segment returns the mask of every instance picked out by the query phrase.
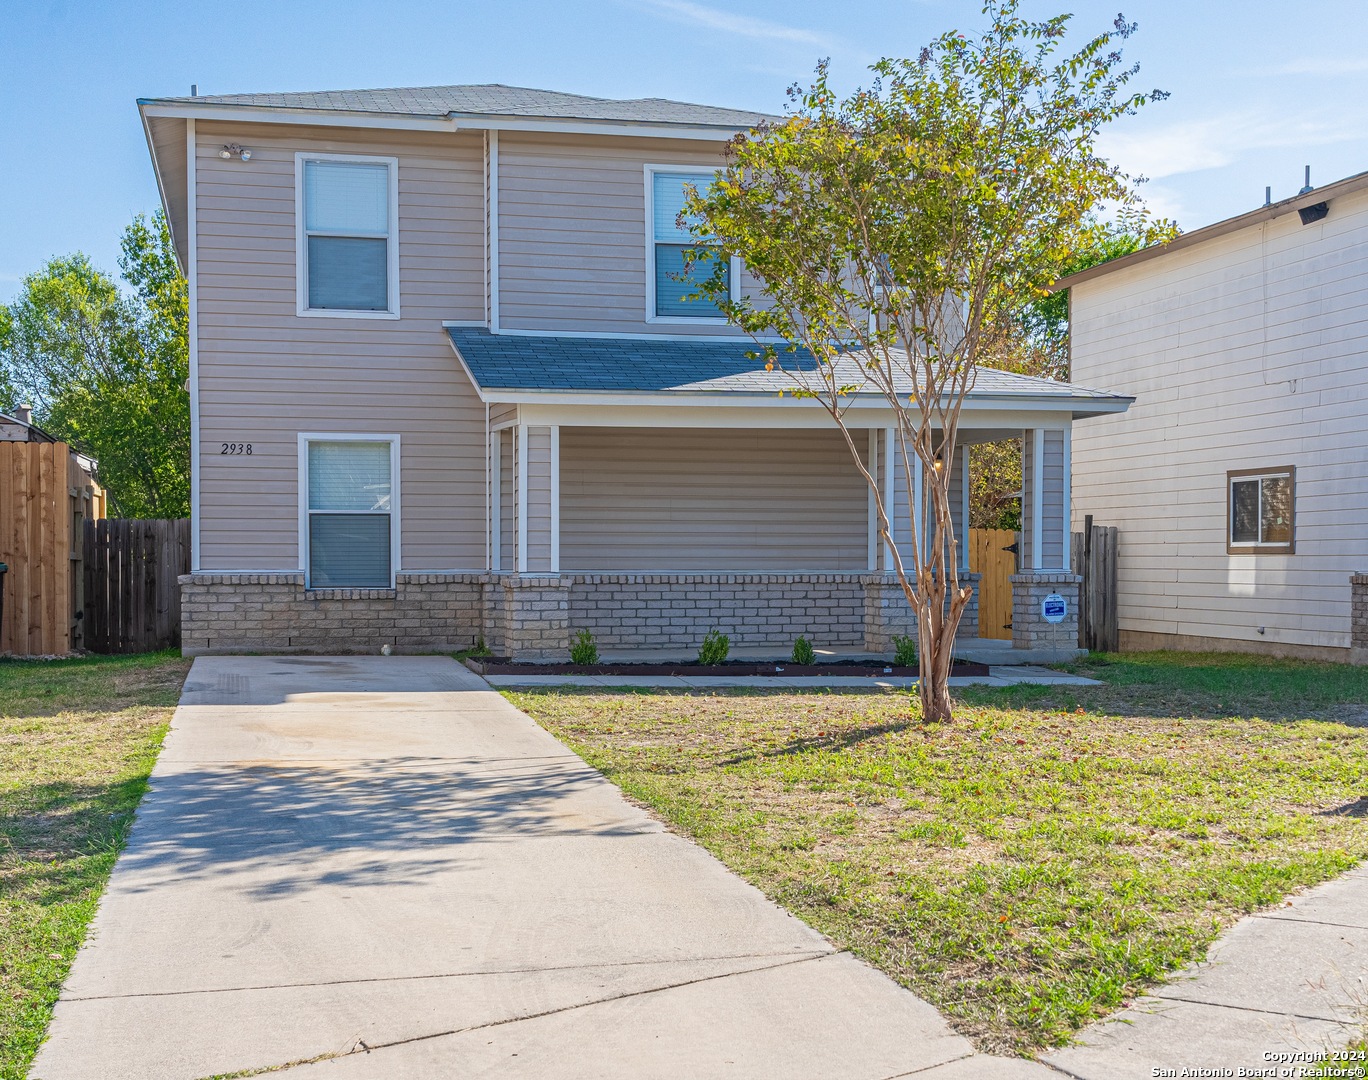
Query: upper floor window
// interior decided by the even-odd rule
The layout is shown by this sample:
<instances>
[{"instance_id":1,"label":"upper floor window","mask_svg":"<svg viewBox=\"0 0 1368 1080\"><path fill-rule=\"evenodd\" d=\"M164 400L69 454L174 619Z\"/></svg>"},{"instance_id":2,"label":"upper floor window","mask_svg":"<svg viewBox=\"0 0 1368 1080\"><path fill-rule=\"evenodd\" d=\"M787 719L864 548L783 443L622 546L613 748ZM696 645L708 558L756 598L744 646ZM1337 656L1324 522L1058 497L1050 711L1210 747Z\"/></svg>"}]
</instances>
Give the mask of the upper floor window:
<instances>
[{"instance_id":1,"label":"upper floor window","mask_svg":"<svg viewBox=\"0 0 1368 1080\"><path fill-rule=\"evenodd\" d=\"M1289 467L1232 471L1228 473L1228 553L1292 553L1294 549L1294 499L1295 469Z\"/></svg>"},{"instance_id":2,"label":"upper floor window","mask_svg":"<svg viewBox=\"0 0 1368 1080\"><path fill-rule=\"evenodd\" d=\"M705 246L698 239L680 226L679 217L685 201L688 186L705 187L716 173L714 169L647 166L648 283L648 320L701 319L716 322L726 321L716 304L709 298L688 299L713 272L713 263L697 260L686 268L685 252ZM724 267L729 289L734 289L734 266Z\"/></svg>"},{"instance_id":3,"label":"upper floor window","mask_svg":"<svg viewBox=\"0 0 1368 1080\"><path fill-rule=\"evenodd\" d=\"M297 154L298 313L393 318L399 314L397 232L397 162L391 158Z\"/></svg>"}]
</instances>

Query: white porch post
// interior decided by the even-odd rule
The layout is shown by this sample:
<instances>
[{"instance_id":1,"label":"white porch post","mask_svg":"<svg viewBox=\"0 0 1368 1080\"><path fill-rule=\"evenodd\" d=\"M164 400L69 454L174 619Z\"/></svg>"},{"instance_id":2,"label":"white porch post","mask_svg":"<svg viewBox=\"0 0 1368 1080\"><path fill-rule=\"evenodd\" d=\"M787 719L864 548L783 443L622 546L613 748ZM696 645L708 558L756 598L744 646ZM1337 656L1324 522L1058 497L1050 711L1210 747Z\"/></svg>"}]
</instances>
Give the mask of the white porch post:
<instances>
[{"instance_id":1,"label":"white porch post","mask_svg":"<svg viewBox=\"0 0 1368 1080\"><path fill-rule=\"evenodd\" d=\"M490 514L490 570L497 571L501 570L502 552L502 431L494 431L490 436Z\"/></svg>"},{"instance_id":2,"label":"white porch post","mask_svg":"<svg viewBox=\"0 0 1368 1080\"><path fill-rule=\"evenodd\" d=\"M1032 440L1031 559L1032 570L1040 570L1043 566L1043 492L1044 470L1044 428L1036 428L1031 432Z\"/></svg>"},{"instance_id":3,"label":"white porch post","mask_svg":"<svg viewBox=\"0 0 1368 1080\"><path fill-rule=\"evenodd\" d=\"M517 516L517 573L527 573L528 534L527 526L528 504L528 426L520 423L516 429L515 471L517 488L516 496Z\"/></svg>"},{"instance_id":4,"label":"white porch post","mask_svg":"<svg viewBox=\"0 0 1368 1080\"><path fill-rule=\"evenodd\" d=\"M913 460L913 489L912 496L914 507L911 514L917 547L923 559L927 557L925 549L926 541L926 524L923 461L915 454Z\"/></svg>"},{"instance_id":5,"label":"white porch post","mask_svg":"<svg viewBox=\"0 0 1368 1080\"><path fill-rule=\"evenodd\" d=\"M550 433L550 570L554 575L560 572L560 426L551 426Z\"/></svg>"},{"instance_id":6,"label":"white porch post","mask_svg":"<svg viewBox=\"0 0 1368 1080\"><path fill-rule=\"evenodd\" d=\"M968 571L970 566L969 555L970 533L970 449L967 444L957 449L962 456L961 485L962 489L960 559L960 570Z\"/></svg>"},{"instance_id":7,"label":"white porch post","mask_svg":"<svg viewBox=\"0 0 1368 1080\"><path fill-rule=\"evenodd\" d=\"M873 574L878 568L877 519L877 508L874 488L870 487L867 492L867 533L868 551L867 555L868 571ZM879 477L878 462L878 430L871 428L868 432L868 466L875 485Z\"/></svg>"},{"instance_id":8,"label":"white porch post","mask_svg":"<svg viewBox=\"0 0 1368 1080\"><path fill-rule=\"evenodd\" d=\"M1065 426L1062 435L1063 480L1062 501L1062 554L1061 565L1065 572L1072 572L1071 563L1071 426Z\"/></svg>"},{"instance_id":9,"label":"white porch post","mask_svg":"<svg viewBox=\"0 0 1368 1080\"><path fill-rule=\"evenodd\" d=\"M885 513L888 519L890 538L895 538L897 518L894 512L894 428L887 428L884 432L885 447L884 460L884 500ZM894 562L891 544L885 543L885 561L884 572L890 574L894 572Z\"/></svg>"}]
</instances>

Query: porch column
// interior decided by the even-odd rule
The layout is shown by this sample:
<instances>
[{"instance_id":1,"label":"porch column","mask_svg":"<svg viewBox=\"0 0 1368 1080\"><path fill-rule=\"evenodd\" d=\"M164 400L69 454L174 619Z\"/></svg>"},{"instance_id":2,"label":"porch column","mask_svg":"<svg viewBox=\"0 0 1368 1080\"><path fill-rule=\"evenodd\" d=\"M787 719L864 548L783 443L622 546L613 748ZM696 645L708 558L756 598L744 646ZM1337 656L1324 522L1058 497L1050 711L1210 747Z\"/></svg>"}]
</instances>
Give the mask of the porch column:
<instances>
[{"instance_id":1,"label":"porch column","mask_svg":"<svg viewBox=\"0 0 1368 1080\"><path fill-rule=\"evenodd\" d=\"M566 660L570 636L568 606L570 581L559 576L560 519L559 494L559 426L519 424L515 430L516 577L506 577L501 580L502 604L498 615L502 631L503 651L516 660Z\"/></svg>"},{"instance_id":2,"label":"porch column","mask_svg":"<svg viewBox=\"0 0 1368 1080\"><path fill-rule=\"evenodd\" d=\"M1071 457L1069 420L1023 431L1023 461L1022 530L1020 572L1012 576L1013 604L1013 647L1040 653L1041 660L1066 659L1078 651L1078 606L1080 578L1070 568L1070 511Z\"/></svg>"},{"instance_id":3,"label":"porch column","mask_svg":"<svg viewBox=\"0 0 1368 1080\"><path fill-rule=\"evenodd\" d=\"M969 568L969 525L970 493L969 446L961 444L956 447L954 460L945 466L950 470L949 496L952 528L958 548L958 579L962 585L970 585L973 590L969 603L963 612L956 633L957 639L977 639L979 626L979 584L981 575L972 573ZM948 561L949 547L947 542L946 553Z\"/></svg>"}]
</instances>

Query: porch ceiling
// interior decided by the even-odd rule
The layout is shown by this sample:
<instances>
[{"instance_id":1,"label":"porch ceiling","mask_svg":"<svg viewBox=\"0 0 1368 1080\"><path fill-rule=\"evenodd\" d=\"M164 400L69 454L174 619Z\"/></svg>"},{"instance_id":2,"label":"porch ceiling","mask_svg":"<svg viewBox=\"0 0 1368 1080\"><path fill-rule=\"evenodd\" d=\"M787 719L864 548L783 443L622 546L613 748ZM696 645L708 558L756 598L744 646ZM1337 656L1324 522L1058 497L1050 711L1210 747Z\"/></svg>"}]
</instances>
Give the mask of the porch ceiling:
<instances>
[{"instance_id":1,"label":"porch ceiling","mask_svg":"<svg viewBox=\"0 0 1368 1080\"><path fill-rule=\"evenodd\" d=\"M694 340L494 334L482 327L447 326L448 338L483 399L490 402L533 402L577 404L604 402L669 405L776 400L781 391L798 390L817 365L809 353L784 354L785 370L765 371L762 363L747 356L758 348L753 342L702 338ZM981 368L965 409L1042 409L1081 418L1126 410L1133 398L1051 380ZM838 360L838 377L843 385L856 386L866 381L862 364L854 358ZM883 395L874 390L854 395L857 406L884 407ZM912 393L914 386L909 367L894 373L900 392Z\"/></svg>"}]
</instances>

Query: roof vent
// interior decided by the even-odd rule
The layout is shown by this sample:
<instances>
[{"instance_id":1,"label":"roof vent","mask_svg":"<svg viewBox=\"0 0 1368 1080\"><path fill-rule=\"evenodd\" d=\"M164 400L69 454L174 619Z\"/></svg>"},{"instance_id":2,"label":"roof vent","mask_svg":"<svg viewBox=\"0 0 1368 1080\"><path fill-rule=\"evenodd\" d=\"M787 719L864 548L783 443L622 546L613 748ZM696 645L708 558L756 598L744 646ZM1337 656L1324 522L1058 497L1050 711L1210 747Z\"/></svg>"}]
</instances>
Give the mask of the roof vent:
<instances>
[{"instance_id":1,"label":"roof vent","mask_svg":"<svg viewBox=\"0 0 1368 1080\"><path fill-rule=\"evenodd\" d=\"M32 425L31 415L32 405L20 405L15 407L14 412L15 419L26 425Z\"/></svg>"},{"instance_id":2,"label":"roof vent","mask_svg":"<svg viewBox=\"0 0 1368 1080\"><path fill-rule=\"evenodd\" d=\"M198 84L191 84L190 93L190 97L198 97Z\"/></svg>"},{"instance_id":3,"label":"roof vent","mask_svg":"<svg viewBox=\"0 0 1368 1080\"><path fill-rule=\"evenodd\" d=\"M1313 190L1310 180L1310 165L1305 165L1305 173L1304 186L1299 192L1299 194L1307 194Z\"/></svg>"}]
</instances>

